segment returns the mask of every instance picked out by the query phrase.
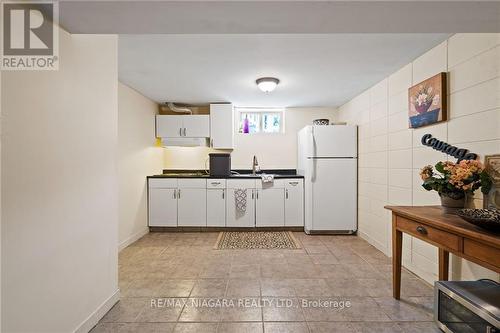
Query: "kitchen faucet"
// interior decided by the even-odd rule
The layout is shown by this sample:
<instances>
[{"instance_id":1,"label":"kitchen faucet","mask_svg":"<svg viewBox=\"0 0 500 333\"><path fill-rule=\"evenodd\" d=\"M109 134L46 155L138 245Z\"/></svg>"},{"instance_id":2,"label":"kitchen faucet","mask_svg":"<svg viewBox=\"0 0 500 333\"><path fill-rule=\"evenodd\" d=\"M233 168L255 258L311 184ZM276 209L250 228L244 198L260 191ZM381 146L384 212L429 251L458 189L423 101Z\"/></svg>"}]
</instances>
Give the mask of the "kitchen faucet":
<instances>
[{"instance_id":1,"label":"kitchen faucet","mask_svg":"<svg viewBox=\"0 0 500 333\"><path fill-rule=\"evenodd\" d=\"M252 175L256 175L256 172L260 171L259 165L258 162L257 158L254 154L253 158L252 167Z\"/></svg>"}]
</instances>

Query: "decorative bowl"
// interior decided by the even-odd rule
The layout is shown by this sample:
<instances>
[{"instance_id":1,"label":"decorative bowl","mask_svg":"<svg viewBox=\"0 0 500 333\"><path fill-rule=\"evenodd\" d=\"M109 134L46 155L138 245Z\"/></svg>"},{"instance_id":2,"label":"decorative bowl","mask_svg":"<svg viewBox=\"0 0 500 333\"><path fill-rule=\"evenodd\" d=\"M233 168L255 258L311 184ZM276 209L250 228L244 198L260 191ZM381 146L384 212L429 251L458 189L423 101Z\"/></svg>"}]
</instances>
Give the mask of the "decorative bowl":
<instances>
[{"instance_id":1,"label":"decorative bowl","mask_svg":"<svg viewBox=\"0 0 500 333\"><path fill-rule=\"evenodd\" d=\"M500 232L500 210L496 209L460 209L455 213L468 222L469 222L482 228L487 229L498 232Z\"/></svg>"},{"instance_id":2,"label":"decorative bowl","mask_svg":"<svg viewBox=\"0 0 500 333\"><path fill-rule=\"evenodd\" d=\"M437 122L439 118L439 115L440 109L436 109L431 111L416 115L410 117L410 120L411 128L415 128L431 124Z\"/></svg>"},{"instance_id":3,"label":"decorative bowl","mask_svg":"<svg viewBox=\"0 0 500 333\"><path fill-rule=\"evenodd\" d=\"M316 119L314 120L313 121L313 125L329 125L329 119Z\"/></svg>"}]
</instances>

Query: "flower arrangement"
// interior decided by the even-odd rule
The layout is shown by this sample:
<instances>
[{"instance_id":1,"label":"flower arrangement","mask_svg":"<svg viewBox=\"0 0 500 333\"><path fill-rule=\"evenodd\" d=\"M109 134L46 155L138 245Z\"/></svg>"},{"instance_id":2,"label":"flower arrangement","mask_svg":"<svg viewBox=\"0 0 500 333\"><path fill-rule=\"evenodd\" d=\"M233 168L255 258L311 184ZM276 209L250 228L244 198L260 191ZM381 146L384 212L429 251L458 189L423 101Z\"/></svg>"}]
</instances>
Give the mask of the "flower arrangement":
<instances>
[{"instance_id":1,"label":"flower arrangement","mask_svg":"<svg viewBox=\"0 0 500 333\"><path fill-rule=\"evenodd\" d=\"M436 173L430 164L421 169L420 175L423 181L422 186L428 191L433 190L437 191L441 197L445 196L454 199L463 199L467 194L471 194L476 190L481 188L482 193L486 194L490 191L492 184L491 178L485 170L481 162L476 160L462 160L456 163L450 161L438 162L435 166Z\"/></svg>"},{"instance_id":2,"label":"flower arrangement","mask_svg":"<svg viewBox=\"0 0 500 333\"><path fill-rule=\"evenodd\" d=\"M425 113L429 109L432 104L437 104L437 100L439 97L439 95L435 95L433 91L433 87L425 85L420 85L417 93L414 98L412 96L412 101L416 111L420 114Z\"/></svg>"}]
</instances>

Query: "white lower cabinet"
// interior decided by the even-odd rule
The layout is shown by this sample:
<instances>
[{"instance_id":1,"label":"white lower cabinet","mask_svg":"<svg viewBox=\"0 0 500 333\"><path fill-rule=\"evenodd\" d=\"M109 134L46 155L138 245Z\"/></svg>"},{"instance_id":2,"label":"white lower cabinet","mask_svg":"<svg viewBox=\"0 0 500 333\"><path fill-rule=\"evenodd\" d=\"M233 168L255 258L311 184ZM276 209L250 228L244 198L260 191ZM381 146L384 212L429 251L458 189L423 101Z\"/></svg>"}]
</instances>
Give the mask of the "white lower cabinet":
<instances>
[{"instance_id":1,"label":"white lower cabinet","mask_svg":"<svg viewBox=\"0 0 500 333\"><path fill-rule=\"evenodd\" d=\"M204 179L174 179L168 178L164 179L158 178L148 180L149 196L149 226L156 227L198 226L206 226L206 184Z\"/></svg>"},{"instance_id":2,"label":"white lower cabinet","mask_svg":"<svg viewBox=\"0 0 500 333\"><path fill-rule=\"evenodd\" d=\"M179 188L178 191L178 226L206 226L206 188L201 189Z\"/></svg>"},{"instance_id":3,"label":"white lower cabinet","mask_svg":"<svg viewBox=\"0 0 500 333\"><path fill-rule=\"evenodd\" d=\"M255 180L236 180L228 179L227 184L226 216L226 227L255 227ZM236 206L235 191L238 189L246 189L246 209L243 211L237 209Z\"/></svg>"},{"instance_id":4,"label":"white lower cabinet","mask_svg":"<svg viewBox=\"0 0 500 333\"><path fill-rule=\"evenodd\" d=\"M225 189L207 189L207 227L226 227L226 206Z\"/></svg>"},{"instance_id":5,"label":"white lower cabinet","mask_svg":"<svg viewBox=\"0 0 500 333\"><path fill-rule=\"evenodd\" d=\"M148 183L149 189L149 226L168 227L177 227L177 179L149 179Z\"/></svg>"},{"instance_id":6,"label":"white lower cabinet","mask_svg":"<svg viewBox=\"0 0 500 333\"><path fill-rule=\"evenodd\" d=\"M285 226L304 226L304 196L303 179L294 179L290 180L285 180Z\"/></svg>"},{"instance_id":7,"label":"white lower cabinet","mask_svg":"<svg viewBox=\"0 0 500 333\"><path fill-rule=\"evenodd\" d=\"M262 184L261 179L170 179L152 178L148 180L149 194L149 226L158 227L263 227L304 226L304 208L303 179L276 179L273 184ZM239 189L246 190L246 206L244 210L236 209L235 192Z\"/></svg>"},{"instance_id":8,"label":"white lower cabinet","mask_svg":"<svg viewBox=\"0 0 500 333\"><path fill-rule=\"evenodd\" d=\"M256 227L276 227L285 226L285 219L284 188L278 186L276 189L275 187L256 189Z\"/></svg>"}]
</instances>

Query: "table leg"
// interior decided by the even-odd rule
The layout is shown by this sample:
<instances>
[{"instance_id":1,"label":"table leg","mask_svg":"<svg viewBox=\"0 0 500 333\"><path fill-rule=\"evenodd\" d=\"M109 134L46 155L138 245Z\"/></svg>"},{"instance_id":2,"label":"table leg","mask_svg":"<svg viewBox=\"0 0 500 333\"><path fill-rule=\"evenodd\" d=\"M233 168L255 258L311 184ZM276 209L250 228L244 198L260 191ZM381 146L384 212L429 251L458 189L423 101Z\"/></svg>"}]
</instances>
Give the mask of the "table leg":
<instances>
[{"instance_id":1,"label":"table leg","mask_svg":"<svg viewBox=\"0 0 500 333\"><path fill-rule=\"evenodd\" d=\"M439 256L439 280L444 280L444 281L448 280L449 264L449 252L444 250L445 249L438 248Z\"/></svg>"},{"instance_id":2,"label":"table leg","mask_svg":"<svg viewBox=\"0 0 500 333\"><path fill-rule=\"evenodd\" d=\"M402 232L396 229L396 216L394 213L392 216L392 252L393 286L393 298L400 299L401 279L402 252Z\"/></svg>"}]
</instances>

